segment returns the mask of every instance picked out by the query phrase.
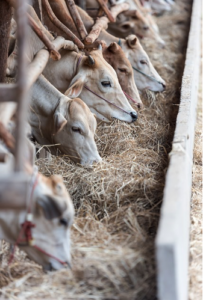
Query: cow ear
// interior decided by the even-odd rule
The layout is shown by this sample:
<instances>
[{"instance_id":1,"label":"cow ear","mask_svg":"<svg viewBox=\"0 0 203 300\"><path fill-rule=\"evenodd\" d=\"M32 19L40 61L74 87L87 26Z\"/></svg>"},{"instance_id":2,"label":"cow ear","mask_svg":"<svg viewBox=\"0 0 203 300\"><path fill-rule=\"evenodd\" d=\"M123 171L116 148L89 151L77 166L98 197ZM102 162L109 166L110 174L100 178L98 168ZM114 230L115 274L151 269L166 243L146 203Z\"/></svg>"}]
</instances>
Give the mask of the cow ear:
<instances>
[{"instance_id":1,"label":"cow ear","mask_svg":"<svg viewBox=\"0 0 203 300\"><path fill-rule=\"evenodd\" d=\"M79 79L73 83L70 88L66 90L65 95L71 98L76 98L81 94L84 84L84 83L82 79Z\"/></svg>"},{"instance_id":2,"label":"cow ear","mask_svg":"<svg viewBox=\"0 0 203 300\"><path fill-rule=\"evenodd\" d=\"M116 53L119 49L119 45L115 42L114 42L109 45L108 50L113 53Z\"/></svg>"},{"instance_id":3,"label":"cow ear","mask_svg":"<svg viewBox=\"0 0 203 300\"><path fill-rule=\"evenodd\" d=\"M138 38L134 35L129 35L126 39L127 43L130 48L135 48L138 41Z\"/></svg>"},{"instance_id":4,"label":"cow ear","mask_svg":"<svg viewBox=\"0 0 203 300\"><path fill-rule=\"evenodd\" d=\"M43 213L46 219L50 220L55 218L59 218L67 208L67 205L65 201L60 201L49 195L42 195L37 199L37 203L39 207L43 210Z\"/></svg>"},{"instance_id":5,"label":"cow ear","mask_svg":"<svg viewBox=\"0 0 203 300\"><path fill-rule=\"evenodd\" d=\"M67 122L67 121L63 115L61 114L63 113L57 112L54 115L54 131L53 135L57 134L58 133L63 129Z\"/></svg>"}]
</instances>

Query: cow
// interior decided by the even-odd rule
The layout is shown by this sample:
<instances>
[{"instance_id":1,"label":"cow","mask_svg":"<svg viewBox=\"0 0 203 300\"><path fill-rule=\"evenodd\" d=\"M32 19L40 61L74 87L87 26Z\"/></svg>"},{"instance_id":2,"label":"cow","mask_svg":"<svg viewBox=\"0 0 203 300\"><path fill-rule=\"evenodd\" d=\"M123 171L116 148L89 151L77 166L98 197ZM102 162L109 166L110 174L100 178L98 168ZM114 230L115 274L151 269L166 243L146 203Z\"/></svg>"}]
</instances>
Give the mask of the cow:
<instances>
[{"instance_id":1,"label":"cow","mask_svg":"<svg viewBox=\"0 0 203 300\"><path fill-rule=\"evenodd\" d=\"M37 142L42 145L51 145L50 150L53 154L57 154L59 149L61 153L63 153L70 157L71 160L82 165L91 165L95 162L100 162L101 158L98 152L94 137L97 124L96 120L93 114L84 102L78 98L71 99L58 91L45 77L41 75L33 86L31 104L29 118L29 122L32 131L32 135Z\"/></svg>"},{"instance_id":2,"label":"cow","mask_svg":"<svg viewBox=\"0 0 203 300\"><path fill-rule=\"evenodd\" d=\"M138 70L134 70L134 75L135 83L139 91L141 92L146 89L156 92L161 92L165 90L166 84L164 80L162 79L153 66L147 54L144 50L140 43L138 38L134 35L130 35L125 39L121 39L109 34L106 30L102 30L99 36L99 40L104 40L108 46L114 42L120 45L125 54L129 61L132 66ZM69 23L66 18L66 14L69 14L66 4L63 0L55 0L57 1L50 0L50 3L54 12L59 19L63 23L68 27ZM93 19L83 10L78 6L78 11L87 30L89 33L94 23ZM49 20L45 13L43 17L46 25L52 30L59 34L60 32L53 25ZM72 25L71 29L73 30L74 34L78 35L76 28ZM117 58L115 54L114 59L115 63Z\"/></svg>"},{"instance_id":3,"label":"cow","mask_svg":"<svg viewBox=\"0 0 203 300\"><path fill-rule=\"evenodd\" d=\"M118 15L115 23L109 23L108 28L108 32L118 37L123 38L131 34L135 34L137 36L141 39L146 38L154 39L161 47L164 47L165 43L156 30L154 30L154 23L152 26L152 19L150 15L143 12L136 4L134 0L128 0L125 2L129 3L129 10L123 12ZM96 16L95 12L98 13L98 10L90 10L93 8L99 9L99 3L95 0L87 0L87 12L92 16ZM123 0L118 0L117 3L123 2Z\"/></svg>"},{"instance_id":4,"label":"cow","mask_svg":"<svg viewBox=\"0 0 203 300\"><path fill-rule=\"evenodd\" d=\"M142 102L139 96L139 92L136 85L135 84L133 70L131 65L124 52L120 46L115 42L113 42L107 47L105 43L102 43L103 52L103 56L106 61L113 67L116 72L120 84L122 89L126 95L128 99L135 103L138 107L142 107Z\"/></svg>"},{"instance_id":5,"label":"cow","mask_svg":"<svg viewBox=\"0 0 203 300\"><path fill-rule=\"evenodd\" d=\"M155 14L160 15L164 13L164 12L168 12L171 11L171 6L169 5L173 5L173 2L169 0L165 1L166 0L154 0L150 1L144 0L143 2L143 6L147 8L151 9L151 11Z\"/></svg>"},{"instance_id":6,"label":"cow","mask_svg":"<svg viewBox=\"0 0 203 300\"><path fill-rule=\"evenodd\" d=\"M98 119L108 122L113 118L128 122L128 123L136 121L137 117L137 112L131 107L119 84L117 76L114 70L104 59L102 55L102 48L99 50L92 51L89 56L83 56L74 51L61 51L62 58L58 61L49 61L43 73L48 80L59 90L71 98L81 97L83 101L87 104ZM30 41L27 55L31 61L36 53L43 47L42 43L32 30L30 30ZM16 62L15 55L17 51L17 44L13 53L8 59L8 63L7 74L16 74L14 73ZM38 18L31 8L30 12L36 20ZM47 35L51 40L53 38L50 33L46 30ZM41 24L42 29L45 33L45 30Z\"/></svg>"},{"instance_id":7,"label":"cow","mask_svg":"<svg viewBox=\"0 0 203 300\"><path fill-rule=\"evenodd\" d=\"M31 178L29 188L28 198L25 204L26 208L13 209L9 207L1 208L0 213L0 238L14 245L13 252L16 246L25 251L29 258L42 266L44 270L60 269L71 265L70 240L70 230L74 217L74 207L70 196L60 175L54 175L46 177L37 171L36 167L31 165L28 158L30 155L29 151L31 145L29 140L27 140L27 147L25 152L24 169L25 174ZM11 173L13 165L13 157L4 144L0 142L0 153L5 155L6 159L0 162L0 169L5 171L1 175L5 180ZM12 260L14 253L10 255L9 263Z\"/></svg>"},{"instance_id":8,"label":"cow","mask_svg":"<svg viewBox=\"0 0 203 300\"><path fill-rule=\"evenodd\" d=\"M64 53L60 52L62 56L61 60L57 62L50 60L43 72L46 78L59 90L70 98L80 97L88 106L98 119L107 122L111 121L114 118L130 123L136 121L137 117L137 112L131 107L120 86L114 69L107 63L103 57L101 47L100 50L91 51L89 56L83 56L73 51L71 52L64 51Z\"/></svg>"},{"instance_id":9,"label":"cow","mask_svg":"<svg viewBox=\"0 0 203 300\"><path fill-rule=\"evenodd\" d=\"M105 47L103 43L103 56L106 61L113 67L116 72L120 84L125 93L130 96L130 98L134 99L136 103L140 106L142 105L142 102L140 98L139 93L136 86L134 81L133 70L124 52L120 46L118 44L112 43L113 44L108 46L110 47ZM58 28L56 28L46 15L45 11L43 9L43 19L46 26L52 30L50 31L57 33L57 35L64 36L62 37L67 38L66 34ZM39 24L39 19L38 22ZM116 55L116 60L115 58Z\"/></svg>"}]
</instances>

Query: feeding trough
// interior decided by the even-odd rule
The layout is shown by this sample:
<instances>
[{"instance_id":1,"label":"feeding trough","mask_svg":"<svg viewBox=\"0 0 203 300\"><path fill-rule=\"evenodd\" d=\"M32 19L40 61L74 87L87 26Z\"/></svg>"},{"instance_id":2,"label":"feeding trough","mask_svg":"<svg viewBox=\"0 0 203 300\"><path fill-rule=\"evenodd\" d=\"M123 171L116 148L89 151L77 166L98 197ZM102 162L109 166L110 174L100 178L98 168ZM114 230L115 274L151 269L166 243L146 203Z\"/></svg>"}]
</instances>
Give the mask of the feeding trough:
<instances>
[{"instance_id":1,"label":"feeding trough","mask_svg":"<svg viewBox=\"0 0 203 300\"><path fill-rule=\"evenodd\" d=\"M170 161L166 177L166 181L164 191L164 195L159 226L156 241L156 253L158 268L158 277L159 299L164 300L183 300L188 298L188 275L189 253L190 208L192 180L193 152L196 115L196 111L198 98L198 90L200 66L200 56L201 8L201 1L195 0L193 6L190 29L184 71L182 80L180 104L176 123L176 127L172 146L172 150L169 155Z\"/></svg>"},{"instance_id":2,"label":"feeding trough","mask_svg":"<svg viewBox=\"0 0 203 300\"><path fill-rule=\"evenodd\" d=\"M32 297L48 299L56 297L63 299L129 299L150 300L155 299L158 293L160 300L185 300L187 292L187 280L189 213L189 203L193 139L195 119L195 101L191 100L195 96L198 79L198 70L194 67L199 65L198 57L199 49L199 11L200 1L194 1L191 26L186 61L185 57L192 2L177 0L173 11L156 19L160 28L162 37L166 42L166 47L162 50L152 41L142 41L155 67L167 83L166 92L155 94L146 90L142 97L144 106L139 112L139 117L137 123L129 124L116 120L108 124L99 122L96 134L96 142L103 162L92 167L82 167L71 162L68 156L51 156L47 159L35 159L39 169L44 175L61 174L73 200L76 211L75 221L72 227L72 271L66 269L46 274L39 265L28 259L22 251L17 250L12 264L7 267L9 248L5 242L2 246L1 259L2 275L0 281L2 293L11 298L14 292L17 299ZM82 43L76 40L81 49L89 43L84 31ZM62 31L67 31L52 12L51 17ZM98 36L98 32L92 32L92 43ZM185 68L180 97L180 85L185 63ZM78 16L72 11L74 22L78 23ZM106 25L110 20L103 15L102 19ZM179 183L185 187L179 193ZM101 20L94 24L100 29ZM157 271L158 273L158 292L156 286ZM74 1L65 1L71 5ZM114 13L115 7L109 11ZM42 1L46 7L47 1ZM168 159L169 152L170 164Z\"/></svg>"}]
</instances>

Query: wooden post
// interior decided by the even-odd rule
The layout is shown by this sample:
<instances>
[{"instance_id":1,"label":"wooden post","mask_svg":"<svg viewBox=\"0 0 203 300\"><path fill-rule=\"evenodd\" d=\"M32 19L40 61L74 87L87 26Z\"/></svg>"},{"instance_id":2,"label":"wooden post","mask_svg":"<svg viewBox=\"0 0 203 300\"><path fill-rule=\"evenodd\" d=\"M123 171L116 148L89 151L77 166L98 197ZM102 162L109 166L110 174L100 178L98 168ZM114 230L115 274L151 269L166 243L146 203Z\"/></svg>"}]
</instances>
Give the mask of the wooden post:
<instances>
[{"instance_id":1,"label":"wooden post","mask_svg":"<svg viewBox=\"0 0 203 300\"><path fill-rule=\"evenodd\" d=\"M98 19L97 20L95 24L92 28L91 31L86 38L84 42L84 43L88 45L93 43L98 37L100 34L101 30L106 28L108 23L109 23L109 19L106 17L102 17ZM116 5L111 8L111 12L114 18L116 18L118 14L124 11L128 10L129 6L129 4L127 3L123 3Z\"/></svg>"},{"instance_id":2,"label":"wooden post","mask_svg":"<svg viewBox=\"0 0 203 300\"><path fill-rule=\"evenodd\" d=\"M69 39L73 41L78 47L78 48L83 49L84 47L84 45L71 31L62 23L60 21L56 16L53 11L50 5L48 0L43 0L43 7L45 8L50 19L55 25L67 35Z\"/></svg>"},{"instance_id":3,"label":"wooden post","mask_svg":"<svg viewBox=\"0 0 203 300\"><path fill-rule=\"evenodd\" d=\"M115 18L113 16L106 3L104 0L97 0L99 4L107 16L110 22L115 22Z\"/></svg>"},{"instance_id":4,"label":"wooden post","mask_svg":"<svg viewBox=\"0 0 203 300\"><path fill-rule=\"evenodd\" d=\"M25 55L26 51L27 31L28 27L27 14L27 6L25 0L17 0L16 14L17 28L18 52L18 75L17 79L18 91L16 98L18 98L18 102L16 116L16 127L15 138L16 142L15 153L15 171L23 171L24 167L24 159L25 155L24 155L26 147L26 127L28 107L29 103L28 99L27 80L27 59Z\"/></svg>"},{"instance_id":5,"label":"wooden post","mask_svg":"<svg viewBox=\"0 0 203 300\"><path fill-rule=\"evenodd\" d=\"M87 35L87 32L83 22L79 14L76 6L74 0L65 0L66 3L71 15L77 29L82 40L84 40Z\"/></svg>"},{"instance_id":6,"label":"wooden post","mask_svg":"<svg viewBox=\"0 0 203 300\"><path fill-rule=\"evenodd\" d=\"M86 11L86 0L76 0L75 3L77 5L81 8Z\"/></svg>"},{"instance_id":7,"label":"wooden post","mask_svg":"<svg viewBox=\"0 0 203 300\"><path fill-rule=\"evenodd\" d=\"M5 0L1 0L0 3L0 82L5 82L6 72L7 60L8 52L9 38L10 26L12 14L12 9L8 2Z\"/></svg>"}]
</instances>

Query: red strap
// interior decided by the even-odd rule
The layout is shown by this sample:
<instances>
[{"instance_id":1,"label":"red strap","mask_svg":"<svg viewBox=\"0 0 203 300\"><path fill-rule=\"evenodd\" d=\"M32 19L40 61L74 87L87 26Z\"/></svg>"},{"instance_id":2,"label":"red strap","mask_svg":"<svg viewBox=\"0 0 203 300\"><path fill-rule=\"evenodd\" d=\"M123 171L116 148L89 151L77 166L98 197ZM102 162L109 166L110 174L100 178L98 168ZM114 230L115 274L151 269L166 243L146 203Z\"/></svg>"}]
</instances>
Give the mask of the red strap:
<instances>
[{"instance_id":1,"label":"red strap","mask_svg":"<svg viewBox=\"0 0 203 300\"><path fill-rule=\"evenodd\" d=\"M126 96L128 98L138 106L140 106L140 104L132 98L131 99L131 95L130 97L124 90L123 92Z\"/></svg>"},{"instance_id":2,"label":"red strap","mask_svg":"<svg viewBox=\"0 0 203 300\"><path fill-rule=\"evenodd\" d=\"M52 258L53 258L57 261L63 265L68 263L64 261L63 261L56 257L48 253L44 250L36 245L34 245L32 246L41 252Z\"/></svg>"},{"instance_id":3,"label":"red strap","mask_svg":"<svg viewBox=\"0 0 203 300\"><path fill-rule=\"evenodd\" d=\"M31 190L30 197L30 201L29 205L27 209L27 213L25 222L21 225L22 227L20 231L19 235L16 241L14 246L13 251L10 256L8 263L9 265L13 260L16 248L19 244L21 242L27 242L28 245L30 245L32 241L32 228L36 227L34 223L32 223L31 218L32 217L31 210L32 204L33 194L38 182L38 175L37 175L32 187ZM63 265L67 263L52 255L48 253L39 247L35 245L32 246L36 248L36 249L50 257L54 258L57 261ZM25 239L22 239L22 235L24 232Z\"/></svg>"}]
</instances>

